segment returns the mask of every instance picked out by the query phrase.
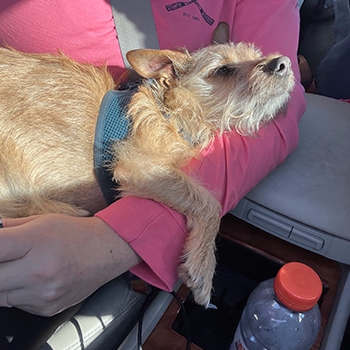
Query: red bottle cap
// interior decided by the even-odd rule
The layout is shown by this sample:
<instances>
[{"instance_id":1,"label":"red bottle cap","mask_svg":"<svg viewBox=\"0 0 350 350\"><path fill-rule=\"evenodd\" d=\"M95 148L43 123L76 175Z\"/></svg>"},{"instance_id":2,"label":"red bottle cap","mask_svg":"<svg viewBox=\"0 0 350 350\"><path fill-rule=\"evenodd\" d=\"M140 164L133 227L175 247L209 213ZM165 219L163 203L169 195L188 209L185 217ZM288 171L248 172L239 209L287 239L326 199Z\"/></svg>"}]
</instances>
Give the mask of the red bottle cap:
<instances>
[{"instance_id":1,"label":"red bottle cap","mask_svg":"<svg viewBox=\"0 0 350 350\"><path fill-rule=\"evenodd\" d=\"M274 288L277 298L287 307L295 311L302 312L310 310L317 304L322 292L322 283L317 273L307 265L296 262L292 262L284 265L279 271L274 282Z\"/></svg>"}]
</instances>

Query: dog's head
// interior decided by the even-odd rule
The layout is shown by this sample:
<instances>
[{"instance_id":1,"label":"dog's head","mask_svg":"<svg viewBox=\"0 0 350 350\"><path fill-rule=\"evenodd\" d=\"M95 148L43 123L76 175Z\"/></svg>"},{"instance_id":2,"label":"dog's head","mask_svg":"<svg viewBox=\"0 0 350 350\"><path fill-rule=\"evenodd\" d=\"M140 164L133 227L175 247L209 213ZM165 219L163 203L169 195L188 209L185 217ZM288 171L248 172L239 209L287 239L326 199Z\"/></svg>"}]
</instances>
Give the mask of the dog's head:
<instances>
[{"instance_id":1,"label":"dog's head","mask_svg":"<svg viewBox=\"0 0 350 350\"><path fill-rule=\"evenodd\" d=\"M239 44L228 43L226 44L215 44L192 53L186 51L158 50L133 50L128 53L127 57L134 70L143 77L157 80L159 86L163 91L164 101L168 109L178 108L175 105L187 104L194 110L198 110L205 121L222 132L232 128L243 134L254 134L260 126L280 114L286 106L291 91L294 85L294 79L289 58L278 54L274 54L264 57L259 49L250 44L238 43Z\"/></svg>"}]
</instances>

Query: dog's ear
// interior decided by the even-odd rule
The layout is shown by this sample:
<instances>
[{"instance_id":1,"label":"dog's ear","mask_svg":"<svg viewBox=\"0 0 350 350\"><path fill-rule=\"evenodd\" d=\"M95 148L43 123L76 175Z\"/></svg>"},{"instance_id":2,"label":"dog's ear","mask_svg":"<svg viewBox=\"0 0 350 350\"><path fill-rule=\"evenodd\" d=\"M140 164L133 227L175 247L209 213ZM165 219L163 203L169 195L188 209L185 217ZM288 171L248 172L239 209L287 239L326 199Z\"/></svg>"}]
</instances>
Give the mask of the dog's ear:
<instances>
[{"instance_id":1,"label":"dog's ear","mask_svg":"<svg viewBox=\"0 0 350 350\"><path fill-rule=\"evenodd\" d=\"M215 29L212 36L212 44L224 44L229 42L230 40L230 30L229 25L225 22L220 22Z\"/></svg>"},{"instance_id":2,"label":"dog's ear","mask_svg":"<svg viewBox=\"0 0 350 350\"><path fill-rule=\"evenodd\" d=\"M165 50L140 49L136 50L132 50L127 53L127 58L130 64L135 71L140 75L145 78L156 79L169 80L174 77L174 66L178 67L182 66L183 62L188 59L189 56L184 53L179 51Z\"/></svg>"}]
</instances>

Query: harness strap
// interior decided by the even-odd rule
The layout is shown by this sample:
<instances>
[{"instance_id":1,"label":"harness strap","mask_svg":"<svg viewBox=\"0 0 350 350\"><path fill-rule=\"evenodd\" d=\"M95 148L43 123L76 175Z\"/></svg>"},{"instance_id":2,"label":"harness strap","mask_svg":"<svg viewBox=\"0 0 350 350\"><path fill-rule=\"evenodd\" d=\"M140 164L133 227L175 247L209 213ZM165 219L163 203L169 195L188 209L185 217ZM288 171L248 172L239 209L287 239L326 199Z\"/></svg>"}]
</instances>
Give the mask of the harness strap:
<instances>
[{"instance_id":1,"label":"harness strap","mask_svg":"<svg viewBox=\"0 0 350 350\"><path fill-rule=\"evenodd\" d=\"M132 95L136 91L133 89L141 83L136 82L135 86L129 84L121 91L108 91L101 104L95 133L94 156L95 170L98 181L105 198L107 204L111 204L116 198L118 194L117 186L112 179L108 166L111 164L113 151L112 146L116 140L123 140L127 135L129 126L128 121L125 117L127 107ZM126 58L126 53L132 49L147 48L159 49L158 39L151 6L150 0L110 0L118 40L125 67L129 68L130 66Z\"/></svg>"},{"instance_id":2,"label":"harness strap","mask_svg":"<svg viewBox=\"0 0 350 350\"><path fill-rule=\"evenodd\" d=\"M118 40L124 62L126 68L129 68L130 66L126 58L126 53L133 49L146 48L159 49L159 45L150 0L111 0L111 4Z\"/></svg>"},{"instance_id":3,"label":"harness strap","mask_svg":"<svg viewBox=\"0 0 350 350\"><path fill-rule=\"evenodd\" d=\"M115 201L118 194L118 186L113 180L113 175L110 168L113 158L113 147L116 141L125 139L129 132L129 125L130 123L127 117L127 107L135 90L128 89L122 91L112 90L108 91L103 98L100 108L95 131L94 146L94 164L95 172L98 182L107 204L109 205Z\"/></svg>"}]
</instances>

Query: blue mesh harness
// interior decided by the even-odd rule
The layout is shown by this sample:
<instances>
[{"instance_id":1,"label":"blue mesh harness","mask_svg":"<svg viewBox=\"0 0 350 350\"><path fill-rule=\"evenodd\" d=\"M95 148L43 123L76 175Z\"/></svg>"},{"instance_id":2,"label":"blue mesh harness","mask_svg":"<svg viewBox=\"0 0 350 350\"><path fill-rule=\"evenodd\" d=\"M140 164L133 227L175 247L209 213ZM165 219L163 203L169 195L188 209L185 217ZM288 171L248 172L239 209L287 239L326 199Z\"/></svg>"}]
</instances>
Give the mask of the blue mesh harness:
<instances>
[{"instance_id":1,"label":"blue mesh harness","mask_svg":"<svg viewBox=\"0 0 350 350\"><path fill-rule=\"evenodd\" d=\"M134 88L123 90L112 90L107 92L103 98L100 108L95 132L94 149L94 166L97 179L106 201L108 205L115 201L118 194L117 184L113 180L113 175L109 168L110 165L113 159L113 145L115 141L124 139L128 136L129 130L130 122L126 115L127 111L127 107L133 94L138 90Z\"/></svg>"}]
</instances>

